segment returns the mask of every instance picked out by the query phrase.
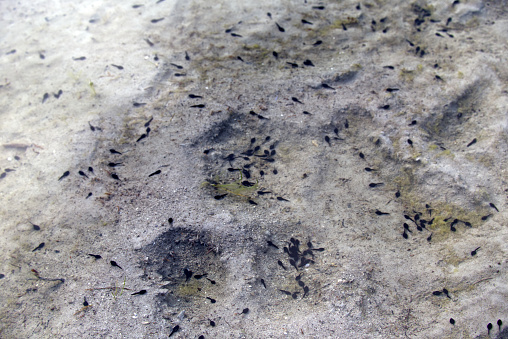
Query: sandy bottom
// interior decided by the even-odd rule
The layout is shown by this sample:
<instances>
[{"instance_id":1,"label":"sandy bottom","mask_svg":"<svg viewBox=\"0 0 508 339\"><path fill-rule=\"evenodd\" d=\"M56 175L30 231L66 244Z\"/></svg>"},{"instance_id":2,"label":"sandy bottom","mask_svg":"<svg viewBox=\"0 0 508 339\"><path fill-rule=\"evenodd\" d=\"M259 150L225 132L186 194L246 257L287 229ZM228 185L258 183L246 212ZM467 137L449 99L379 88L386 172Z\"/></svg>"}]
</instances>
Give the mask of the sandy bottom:
<instances>
[{"instance_id":1,"label":"sandy bottom","mask_svg":"<svg viewBox=\"0 0 508 339\"><path fill-rule=\"evenodd\" d=\"M508 13L506 1L243 1L144 1L0 1L0 131L0 251L0 337L8 338L346 338L508 338L508 278L507 181L508 119L506 112L508 87L507 50Z\"/></svg>"}]
</instances>

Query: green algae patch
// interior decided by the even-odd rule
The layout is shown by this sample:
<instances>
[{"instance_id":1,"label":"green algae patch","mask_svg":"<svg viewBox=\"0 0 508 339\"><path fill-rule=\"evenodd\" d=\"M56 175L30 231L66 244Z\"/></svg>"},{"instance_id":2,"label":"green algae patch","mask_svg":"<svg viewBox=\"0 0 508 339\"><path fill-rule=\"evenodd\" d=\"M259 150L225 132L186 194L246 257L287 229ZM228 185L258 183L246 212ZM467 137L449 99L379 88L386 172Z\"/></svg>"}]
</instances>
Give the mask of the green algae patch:
<instances>
[{"instance_id":1,"label":"green algae patch","mask_svg":"<svg viewBox=\"0 0 508 339\"><path fill-rule=\"evenodd\" d=\"M242 48L247 51L260 50L261 48L259 44L254 44L252 45L243 45Z\"/></svg>"},{"instance_id":2,"label":"green algae patch","mask_svg":"<svg viewBox=\"0 0 508 339\"><path fill-rule=\"evenodd\" d=\"M416 76L417 75L417 71L404 68L399 72L399 78L400 76L401 80L408 82L412 82Z\"/></svg>"},{"instance_id":3,"label":"green algae patch","mask_svg":"<svg viewBox=\"0 0 508 339\"><path fill-rule=\"evenodd\" d=\"M436 155L438 157L449 157L453 159L456 156L449 150L445 150L441 152Z\"/></svg>"},{"instance_id":4,"label":"green algae patch","mask_svg":"<svg viewBox=\"0 0 508 339\"><path fill-rule=\"evenodd\" d=\"M338 29L343 30L345 25L345 27L357 26L359 22L357 18L348 16L348 17L340 19L335 20L334 22L327 26L326 26L319 30L319 32L318 36L324 36L328 35L331 31Z\"/></svg>"},{"instance_id":5,"label":"green algae patch","mask_svg":"<svg viewBox=\"0 0 508 339\"><path fill-rule=\"evenodd\" d=\"M452 234L457 233L451 231L450 226L453 221L457 218L458 222L454 226L457 230L465 228L473 227L478 224L482 223L481 217L484 213L479 209L471 211L454 204L441 202L436 202L432 204L433 214L432 212L433 223L427 227L434 233L432 240L438 240L446 238ZM465 226L466 222L472 226Z\"/></svg>"},{"instance_id":6,"label":"green algae patch","mask_svg":"<svg viewBox=\"0 0 508 339\"><path fill-rule=\"evenodd\" d=\"M181 283L183 284L179 285L176 291L176 294L180 296L198 296L200 292L199 293L200 284L198 281L194 279L189 282Z\"/></svg>"},{"instance_id":7,"label":"green algae patch","mask_svg":"<svg viewBox=\"0 0 508 339\"><path fill-rule=\"evenodd\" d=\"M412 167L407 166L401 169L402 174L394 178L392 182L397 190L401 193L400 200L404 207L405 211L413 211L422 213L421 218L433 223L426 225L426 228L433 233L432 241L438 241L446 239L452 235L460 235L463 231L472 227L476 227L484 223L482 216L487 215L490 211L486 211L482 205L482 201L487 201L488 197L481 195L478 200L473 202L473 206L478 206L472 209L466 209L457 204L440 201L424 200L418 189L418 183L417 176ZM458 219L454 226L457 231L451 232L451 223ZM429 208L425 207L429 204Z\"/></svg>"},{"instance_id":8,"label":"green algae patch","mask_svg":"<svg viewBox=\"0 0 508 339\"><path fill-rule=\"evenodd\" d=\"M495 159L491 156L483 153L471 153L465 155L465 158L470 161L474 163L478 163L486 167L487 168L492 169L496 163Z\"/></svg>"},{"instance_id":9,"label":"green algae patch","mask_svg":"<svg viewBox=\"0 0 508 339\"><path fill-rule=\"evenodd\" d=\"M248 198L250 194L259 189L259 185L257 180L255 184L253 183L248 183L243 181L243 177L241 169L234 169L239 171L240 174L240 178L234 182L228 183L223 182L217 175L213 181L206 181L202 183L202 187L211 186L220 191L224 193L230 193L239 196Z\"/></svg>"}]
</instances>

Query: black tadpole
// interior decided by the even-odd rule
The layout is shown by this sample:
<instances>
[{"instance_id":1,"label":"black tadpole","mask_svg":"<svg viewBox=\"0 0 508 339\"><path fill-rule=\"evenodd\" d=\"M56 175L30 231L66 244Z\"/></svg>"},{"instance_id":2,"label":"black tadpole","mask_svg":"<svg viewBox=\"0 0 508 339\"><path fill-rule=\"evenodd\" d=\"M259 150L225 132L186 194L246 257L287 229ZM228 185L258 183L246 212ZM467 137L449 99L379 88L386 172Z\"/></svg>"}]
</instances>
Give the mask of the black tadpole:
<instances>
[{"instance_id":1,"label":"black tadpole","mask_svg":"<svg viewBox=\"0 0 508 339\"><path fill-rule=\"evenodd\" d=\"M309 287L307 286L306 286L303 288L304 292L304 293L302 297L303 298L307 295L309 291Z\"/></svg>"},{"instance_id":2,"label":"black tadpole","mask_svg":"<svg viewBox=\"0 0 508 339\"><path fill-rule=\"evenodd\" d=\"M471 252L471 256L475 256L477 253L477 251L482 247L477 247L476 249Z\"/></svg>"},{"instance_id":3,"label":"black tadpole","mask_svg":"<svg viewBox=\"0 0 508 339\"><path fill-rule=\"evenodd\" d=\"M244 308L242 312L242 314L247 314L249 312L249 308Z\"/></svg>"},{"instance_id":4,"label":"black tadpole","mask_svg":"<svg viewBox=\"0 0 508 339\"><path fill-rule=\"evenodd\" d=\"M487 326L488 331L488 335L490 335L490 332L493 327L492 323L489 323Z\"/></svg>"},{"instance_id":5,"label":"black tadpole","mask_svg":"<svg viewBox=\"0 0 508 339\"><path fill-rule=\"evenodd\" d=\"M153 117L151 117L144 125L144 127L149 127L150 123L153 121Z\"/></svg>"},{"instance_id":6,"label":"black tadpole","mask_svg":"<svg viewBox=\"0 0 508 339\"><path fill-rule=\"evenodd\" d=\"M117 267L123 270L123 268L118 265L115 261L110 261L110 264L115 267Z\"/></svg>"},{"instance_id":7,"label":"black tadpole","mask_svg":"<svg viewBox=\"0 0 508 339\"><path fill-rule=\"evenodd\" d=\"M140 291L130 294L133 295L143 295L147 293L147 291L145 290L140 290Z\"/></svg>"},{"instance_id":8,"label":"black tadpole","mask_svg":"<svg viewBox=\"0 0 508 339\"><path fill-rule=\"evenodd\" d=\"M177 68L178 69L183 69L183 66L172 63L169 64Z\"/></svg>"},{"instance_id":9,"label":"black tadpole","mask_svg":"<svg viewBox=\"0 0 508 339\"><path fill-rule=\"evenodd\" d=\"M272 242L268 240L267 241L268 246L275 247L273 248L279 249L279 247L277 246Z\"/></svg>"},{"instance_id":10,"label":"black tadpole","mask_svg":"<svg viewBox=\"0 0 508 339\"><path fill-rule=\"evenodd\" d=\"M376 215L388 215L391 213L382 212L378 210L375 211Z\"/></svg>"},{"instance_id":11,"label":"black tadpole","mask_svg":"<svg viewBox=\"0 0 508 339\"><path fill-rule=\"evenodd\" d=\"M171 337L174 333L178 332L180 328L179 325L176 325L171 331L168 337Z\"/></svg>"},{"instance_id":12,"label":"black tadpole","mask_svg":"<svg viewBox=\"0 0 508 339\"><path fill-rule=\"evenodd\" d=\"M405 219L410 220L416 223L414 219L407 215L404 215Z\"/></svg>"},{"instance_id":13,"label":"black tadpole","mask_svg":"<svg viewBox=\"0 0 508 339\"><path fill-rule=\"evenodd\" d=\"M32 223L33 222L28 222L34 227L32 228L36 231L39 231L40 230L40 226Z\"/></svg>"},{"instance_id":14,"label":"black tadpole","mask_svg":"<svg viewBox=\"0 0 508 339\"><path fill-rule=\"evenodd\" d=\"M31 251L34 252L41 249L45 246L45 245L44 241L43 243L40 243L36 248Z\"/></svg>"},{"instance_id":15,"label":"black tadpole","mask_svg":"<svg viewBox=\"0 0 508 339\"><path fill-rule=\"evenodd\" d=\"M154 172L149 175L149 177L151 177L155 175L157 175L161 173L161 170L158 170Z\"/></svg>"},{"instance_id":16,"label":"black tadpole","mask_svg":"<svg viewBox=\"0 0 508 339\"><path fill-rule=\"evenodd\" d=\"M475 137L468 145L467 143L467 147L469 147L476 143L477 141L477 140Z\"/></svg>"},{"instance_id":17,"label":"black tadpole","mask_svg":"<svg viewBox=\"0 0 508 339\"><path fill-rule=\"evenodd\" d=\"M498 208L492 203L489 203L490 207L494 208L497 212L499 212Z\"/></svg>"},{"instance_id":18,"label":"black tadpole","mask_svg":"<svg viewBox=\"0 0 508 339\"><path fill-rule=\"evenodd\" d=\"M184 270L185 278L186 276L186 281L187 281L192 277L193 273L193 272L185 268Z\"/></svg>"},{"instance_id":19,"label":"black tadpole","mask_svg":"<svg viewBox=\"0 0 508 339\"><path fill-rule=\"evenodd\" d=\"M58 179L60 181L64 178L68 176L70 173L70 171L65 171L67 172L64 172L62 176Z\"/></svg>"},{"instance_id":20,"label":"black tadpole","mask_svg":"<svg viewBox=\"0 0 508 339\"><path fill-rule=\"evenodd\" d=\"M260 281L266 290L266 287L267 289L264 279L260 279Z\"/></svg>"}]
</instances>

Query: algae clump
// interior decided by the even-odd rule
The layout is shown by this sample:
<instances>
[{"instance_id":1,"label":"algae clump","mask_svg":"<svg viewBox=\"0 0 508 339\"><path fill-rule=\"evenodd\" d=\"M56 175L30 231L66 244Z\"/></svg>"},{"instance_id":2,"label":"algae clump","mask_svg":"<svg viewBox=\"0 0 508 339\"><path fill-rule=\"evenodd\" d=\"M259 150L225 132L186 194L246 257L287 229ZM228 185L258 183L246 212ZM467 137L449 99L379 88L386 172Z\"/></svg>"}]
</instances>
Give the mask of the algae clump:
<instances>
[{"instance_id":1,"label":"algae clump","mask_svg":"<svg viewBox=\"0 0 508 339\"><path fill-rule=\"evenodd\" d=\"M218 176L216 176L214 181L208 182L210 181L205 181L201 186L206 186L210 185L216 189L239 196L249 198L248 195L257 190L259 187L258 181L254 184L247 181L243 181L243 177L241 169L234 169L239 171L240 175L239 179L231 183L222 183Z\"/></svg>"}]
</instances>

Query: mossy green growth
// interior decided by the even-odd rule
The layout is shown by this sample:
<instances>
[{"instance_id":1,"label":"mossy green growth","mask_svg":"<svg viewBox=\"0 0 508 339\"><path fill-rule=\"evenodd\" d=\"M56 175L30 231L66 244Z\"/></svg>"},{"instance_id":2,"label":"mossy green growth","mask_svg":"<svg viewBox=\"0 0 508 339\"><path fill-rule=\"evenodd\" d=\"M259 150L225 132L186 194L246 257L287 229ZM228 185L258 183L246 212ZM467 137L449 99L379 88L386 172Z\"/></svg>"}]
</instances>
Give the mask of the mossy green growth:
<instances>
[{"instance_id":1,"label":"mossy green growth","mask_svg":"<svg viewBox=\"0 0 508 339\"><path fill-rule=\"evenodd\" d=\"M243 47L243 49L248 51L253 50L257 50L261 49L260 45L258 44L249 45L245 44L241 47Z\"/></svg>"},{"instance_id":2,"label":"mossy green growth","mask_svg":"<svg viewBox=\"0 0 508 339\"><path fill-rule=\"evenodd\" d=\"M335 20L331 25L327 27L329 30L332 29L343 29L343 25L347 26L356 25L358 24L358 18L354 17L346 17L346 18Z\"/></svg>"},{"instance_id":3,"label":"mossy green growth","mask_svg":"<svg viewBox=\"0 0 508 339\"><path fill-rule=\"evenodd\" d=\"M191 280L191 281L180 284L177 289L176 294L180 296L195 296L199 295L199 292L200 284L196 279Z\"/></svg>"},{"instance_id":4,"label":"mossy green growth","mask_svg":"<svg viewBox=\"0 0 508 339\"><path fill-rule=\"evenodd\" d=\"M348 17L340 19L335 20L334 22L327 26L325 26L321 29L317 31L319 36L322 36L327 35L333 30L334 30L338 29L343 30L343 25L347 27L349 26L353 26L358 25L359 21L358 22L358 18L348 16Z\"/></svg>"},{"instance_id":5,"label":"mossy green growth","mask_svg":"<svg viewBox=\"0 0 508 339\"><path fill-rule=\"evenodd\" d=\"M424 219L429 220L433 220L432 224L427 226L434 234L433 239L437 240L450 235L450 224L455 218L462 222L456 226L457 230L460 226L464 226L463 222L469 222L473 227L482 223L481 217L488 213L479 207L472 210L467 210L460 206L454 204L438 201L423 201L422 196L418 191L416 179L413 168L407 167L402 169L403 174L393 179L393 182L401 194L401 201L404 205L404 208L409 211L419 211L424 213ZM428 202L432 210L431 214L425 215L427 210L425 206ZM482 206L479 203L475 203L474 206Z\"/></svg>"},{"instance_id":6,"label":"mossy green growth","mask_svg":"<svg viewBox=\"0 0 508 339\"><path fill-rule=\"evenodd\" d=\"M122 295L125 288L126 281L126 277L124 277L123 285L121 287L119 286L117 287L115 282L115 287L112 293L113 296L116 301L116 298Z\"/></svg>"},{"instance_id":7,"label":"mossy green growth","mask_svg":"<svg viewBox=\"0 0 508 339\"><path fill-rule=\"evenodd\" d=\"M219 190L236 195L244 197L249 198L249 194L258 190L259 186L257 179L256 183L252 185L246 185L243 181L243 176L241 170L237 169L240 174L240 178L232 183L222 183L218 175L213 182L205 181L201 186L207 186L209 185Z\"/></svg>"},{"instance_id":8,"label":"mossy green growth","mask_svg":"<svg viewBox=\"0 0 508 339\"><path fill-rule=\"evenodd\" d=\"M91 89L92 95L93 96L95 97L96 95L97 94L95 89L94 84L90 79L88 84L90 89Z\"/></svg>"},{"instance_id":9,"label":"mossy green growth","mask_svg":"<svg viewBox=\"0 0 508 339\"><path fill-rule=\"evenodd\" d=\"M432 209L432 213L433 223L427 227L434 233L432 240L438 240L441 238L447 237L453 232L450 232L450 224L455 218L461 222L455 226L458 229L462 227L464 222L468 222L473 226L481 223L481 217L484 212L479 209L473 210L466 210L458 205L442 202L434 202L431 207Z\"/></svg>"},{"instance_id":10,"label":"mossy green growth","mask_svg":"<svg viewBox=\"0 0 508 339\"><path fill-rule=\"evenodd\" d=\"M357 63L355 65L354 63L351 67L351 71L353 72L356 72L362 69L362 65Z\"/></svg>"},{"instance_id":11,"label":"mossy green growth","mask_svg":"<svg viewBox=\"0 0 508 339\"><path fill-rule=\"evenodd\" d=\"M405 81L409 81L409 82L413 81L416 75L417 75L417 71L413 70L409 70L409 69L404 68L400 71L399 76L400 78Z\"/></svg>"},{"instance_id":12,"label":"mossy green growth","mask_svg":"<svg viewBox=\"0 0 508 339\"><path fill-rule=\"evenodd\" d=\"M437 154L437 157L442 157L444 156L449 157L453 159L456 156L449 150L445 150Z\"/></svg>"},{"instance_id":13,"label":"mossy green growth","mask_svg":"<svg viewBox=\"0 0 508 339\"><path fill-rule=\"evenodd\" d=\"M478 154L466 154L465 157L468 160L472 162L478 163L488 168L492 168L496 164L496 160L491 156L487 154L484 154L480 153Z\"/></svg>"}]
</instances>

